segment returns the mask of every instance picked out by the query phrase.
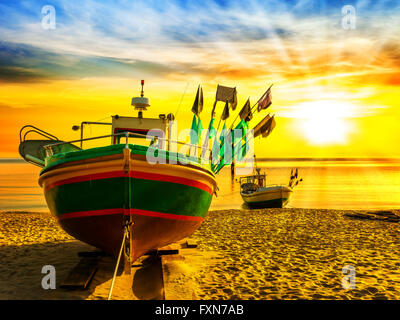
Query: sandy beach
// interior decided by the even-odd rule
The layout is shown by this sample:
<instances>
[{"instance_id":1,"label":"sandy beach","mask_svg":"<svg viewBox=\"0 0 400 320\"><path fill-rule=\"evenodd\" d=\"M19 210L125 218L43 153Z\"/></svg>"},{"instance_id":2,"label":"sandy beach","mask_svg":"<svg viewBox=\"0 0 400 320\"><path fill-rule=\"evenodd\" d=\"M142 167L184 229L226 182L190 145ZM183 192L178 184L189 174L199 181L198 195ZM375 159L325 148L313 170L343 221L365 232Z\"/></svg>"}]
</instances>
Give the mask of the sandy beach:
<instances>
[{"instance_id":1,"label":"sandy beach","mask_svg":"<svg viewBox=\"0 0 400 320\"><path fill-rule=\"evenodd\" d=\"M138 271L133 275L124 275L121 270L116 280L113 299L333 299L400 299L400 234L399 211L382 212L326 210L290 209L239 210L222 210L210 212L204 223L189 239L199 246L194 249L181 249L179 255L163 257L164 279L160 282L155 276L153 257L144 257L135 263ZM74 239L65 233L49 213L19 212L0 212L0 299L107 299L115 262L109 257L101 258L98 271L86 290L68 290L59 288L59 284L79 261L78 252L92 251L96 249ZM44 290L41 286L43 265L52 265L56 268L57 290ZM347 265L353 266L356 272L355 289L343 289L342 284L342 268ZM161 282L165 283L162 294Z\"/></svg>"}]
</instances>

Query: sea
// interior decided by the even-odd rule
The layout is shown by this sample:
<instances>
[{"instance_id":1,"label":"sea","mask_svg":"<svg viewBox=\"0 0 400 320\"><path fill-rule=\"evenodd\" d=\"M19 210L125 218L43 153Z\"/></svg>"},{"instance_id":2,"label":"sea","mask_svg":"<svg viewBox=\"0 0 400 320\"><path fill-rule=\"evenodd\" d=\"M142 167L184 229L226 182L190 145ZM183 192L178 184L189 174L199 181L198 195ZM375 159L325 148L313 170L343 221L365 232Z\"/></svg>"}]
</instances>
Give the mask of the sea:
<instances>
[{"instance_id":1,"label":"sea","mask_svg":"<svg viewBox=\"0 0 400 320\"><path fill-rule=\"evenodd\" d=\"M354 209L400 209L400 159L265 159L257 161L257 166L267 174L267 184L288 184L290 178L291 170L297 168L299 177L303 179L295 188L288 207L299 208ZM48 211L41 188L38 184L38 178L40 169L19 159L0 159L0 210ZM213 198L210 210L246 208L240 195L239 175L232 177L230 167L225 167L217 176L218 189L217 196Z\"/></svg>"}]
</instances>

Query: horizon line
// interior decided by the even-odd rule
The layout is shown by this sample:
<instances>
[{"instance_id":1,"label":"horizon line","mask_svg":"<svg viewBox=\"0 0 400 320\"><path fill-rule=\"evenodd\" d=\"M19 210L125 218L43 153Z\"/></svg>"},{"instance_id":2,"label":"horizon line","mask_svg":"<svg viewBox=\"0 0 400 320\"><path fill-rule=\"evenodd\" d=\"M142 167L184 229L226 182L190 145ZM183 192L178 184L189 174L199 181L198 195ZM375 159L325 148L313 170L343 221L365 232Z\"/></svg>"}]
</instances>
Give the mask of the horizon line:
<instances>
[{"instance_id":1,"label":"horizon line","mask_svg":"<svg viewBox=\"0 0 400 320\"><path fill-rule=\"evenodd\" d=\"M291 161L400 161L400 156L395 157L264 157L256 158L256 161L274 161L278 162ZM25 159L19 158L0 157L0 163L7 163L24 162L29 163L24 160Z\"/></svg>"}]
</instances>

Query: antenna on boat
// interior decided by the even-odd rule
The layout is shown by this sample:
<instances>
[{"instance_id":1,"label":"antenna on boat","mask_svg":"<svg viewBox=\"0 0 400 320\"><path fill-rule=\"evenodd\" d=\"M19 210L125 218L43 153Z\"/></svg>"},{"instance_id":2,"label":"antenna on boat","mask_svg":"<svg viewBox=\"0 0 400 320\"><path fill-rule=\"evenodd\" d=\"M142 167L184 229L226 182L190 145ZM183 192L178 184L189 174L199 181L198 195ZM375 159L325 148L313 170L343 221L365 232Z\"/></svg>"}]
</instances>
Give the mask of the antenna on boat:
<instances>
[{"instance_id":1,"label":"antenna on boat","mask_svg":"<svg viewBox=\"0 0 400 320\"><path fill-rule=\"evenodd\" d=\"M133 97L131 103L131 104L138 112L138 116L139 118L143 118L143 111L148 109L146 108L149 107L150 107L150 99L145 97L144 96L144 80L141 80L141 96L139 97Z\"/></svg>"}]
</instances>

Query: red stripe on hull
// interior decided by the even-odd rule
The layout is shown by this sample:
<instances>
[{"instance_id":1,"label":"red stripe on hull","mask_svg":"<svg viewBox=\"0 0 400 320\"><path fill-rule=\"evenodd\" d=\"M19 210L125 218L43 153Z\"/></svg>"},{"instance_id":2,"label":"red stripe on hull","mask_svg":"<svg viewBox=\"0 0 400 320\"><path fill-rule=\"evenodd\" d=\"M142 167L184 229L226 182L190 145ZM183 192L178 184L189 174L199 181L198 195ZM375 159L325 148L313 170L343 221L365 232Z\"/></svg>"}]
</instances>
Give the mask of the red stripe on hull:
<instances>
[{"instance_id":1,"label":"red stripe on hull","mask_svg":"<svg viewBox=\"0 0 400 320\"><path fill-rule=\"evenodd\" d=\"M94 174L79 176L67 179L57 181L57 182L50 184L45 187L46 191L54 187L63 185L68 184L76 183L93 180L97 180L111 178L123 177L128 176L122 171L111 171L113 172L109 172Z\"/></svg>"},{"instance_id":2,"label":"red stripe on hull","mask_svg":"<svg viewBox=\"0 0 400 320\"><path fill-rule=\"evenodd\" d=\"M186 216L173 214L157 212L144 210L138 209L129 209L129 214L132 215L140 215L153 217L157 217L171 219L177 220L198 221L202 221L205 219L204 218L197 216Z\"/></svg>"},{"instance_id":3,"label":"red stripe on hull","mask_svg":"<svg viewBox=\"0 0 400 320\"><path fill-rule=\"evenodd\" d=\"M159 181L170 182L195 187L205 191L212 195L212 189L207 185L201 182L194 180L174 176L158 174L144 172L138 171L130 171L129 177L147 180ZM57 186L68 184L77 183L87 181L104 179L111 178L125 177L129 176L122 171L114 171L112 172L108 172L96 174L86 175L71 178L58 181L54 183L50 184L45 187L46 191Z\"/></svg>"},{"instance_id":4,"label":"red stripe on hull","mask_svg":"<svg viewBox=\"0 0 400 320\"><path fill-rule=\"evenodd\" d=\"M197 221L203 221L204 218L196 216L188 216L157 212L138 209L127 209L118 208L114 209L108 209L87 211L75 212L67 213L57 216L59 220L69 219L74 218L79 218L106 215L120 214L131 215L137 215L163 218L176 220Z\"/></svg>"},{"instance_id":5,"label":"red stripe on hull","mask_svg":"<svg viewBox=\"0 0 400 320\"><path fill-rule=\"evenodd\" d=\"M115 209L108 209L98 210L86 211L74 212L62 214L57 216L59 220L61 220L73 218L78 218L96 216L104 215L123 214L124 210L124 209L117 208Z\"/></svg>"}]
</instances>

